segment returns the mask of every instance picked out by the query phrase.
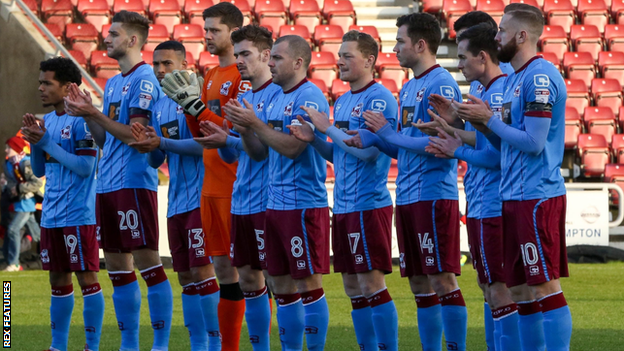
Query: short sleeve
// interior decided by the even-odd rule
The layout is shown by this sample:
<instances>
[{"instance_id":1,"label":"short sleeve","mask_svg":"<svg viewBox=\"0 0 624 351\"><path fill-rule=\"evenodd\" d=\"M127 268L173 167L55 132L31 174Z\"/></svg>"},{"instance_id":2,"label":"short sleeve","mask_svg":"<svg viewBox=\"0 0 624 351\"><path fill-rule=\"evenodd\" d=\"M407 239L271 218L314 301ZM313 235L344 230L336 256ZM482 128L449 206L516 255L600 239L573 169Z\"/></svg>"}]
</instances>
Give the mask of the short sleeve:
<instances>
[{"instance_id":1,"label":"short sleeve","mask_svg":"<svg viewBox=\"0 0 624 351\"><path fill-rule=\"evenodd\" d=\"M557 91L553 83L545 72L542 73L534 71L532 75L528 73L523 83L524 111L524 115L528 117L533 117L552 118L552 107L557 97Z\"/></svg>"},{"instance_id":2,"label":"short sleeve","mask_svg":"<svg viewBox=\"0 0 624 351\"><path fill-rule=\"evenodd\" d=\"M295 101L293 108L292 119L285 121L285 125L290 125L293 119L294 121L299 115L306 121L311 123L310 119L306 112L300 107L303 106L319 111L319 112L328 114L327 102L325 98L322 94L316 94L312 91L306 89L306 91L303 91Z\"/></svg>"},{"instance_id":3,"label":"short sleeve","mask_svg":"<svg viewBox=\"0 0 624 351\"><path fill-rule=\"evenodd\" d=\"M143 118L151 119L153 109L159 96L159 88L153 81L146 79L137 79L133 81L130 91L131 96L129 106L129 119L140 117Z\"/></svg>"},{"instance_id":4,"label":"short sleeve","mask_svg":"<svg viewBox=\"0 0 624 351\"><path fill-rule=\"evenodd\" d=\"M82 118L78 118L75 122L73 126L74 129L73 136L75 139L75 154L78 155L93 156L94 158L97 154L97 148L87 124Z\"/></svg>"}]
</instances>

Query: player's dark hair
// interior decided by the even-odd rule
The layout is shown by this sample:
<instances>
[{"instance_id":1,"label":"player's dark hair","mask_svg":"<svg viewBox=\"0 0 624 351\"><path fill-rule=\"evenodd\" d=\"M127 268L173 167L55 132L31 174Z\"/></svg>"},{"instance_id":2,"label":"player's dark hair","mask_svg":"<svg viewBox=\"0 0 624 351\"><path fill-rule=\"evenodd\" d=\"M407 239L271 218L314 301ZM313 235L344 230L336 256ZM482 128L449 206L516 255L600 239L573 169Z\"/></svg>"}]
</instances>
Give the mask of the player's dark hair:
<instances>
[{"instance_id":1,"label":"player's dark hair","mask_svg":"<svg viewBox=\"0 0 624 351\"><path fill-rule=\"evenodd\" d=\"M202 15L204 20L208 18L219 18L221 23L227 25L230 30L234 28L243 26L243 15L241 11L233 4L228 2L221 2L204 10Z\"/></svg>"},{"instance_id":2,"label":"player's dark hair","mask_svg":"<svg viewBox=\"0 0 624 351\"><path fill-rule=\"evenodd\" d=\"M155 47L154 52L158 51L159 50L170 50L178 52L182 55L183 58L186 58L186 50L183 44L177 41L173 40L168 40L170 41L165 41L159 44Z\"/></svg>"},{"instance_id":3,"label":"player's dark hair","mask_svg":"<svg viewBox=\"0 0 624 351\"><path fill-rule=\"evenodd\" d=\"M278 38L273 45L276 45L282 42L286 42L293 58L303 58L304 68L307 70L311 61L311 51L310 44L306 40L299 36L295 35L287 35Z\"/></svg>"},{"instance_id":4,"label":"player's dark hair","mask_svg":"<svg viewBox=\"0 0 624 351\"><path fill-rule=\"evenodd\" d=\"M73 83L80 85L82 81L81 73L78 67L71 59L62 57L54 57L40 62L40 71L45 72L54 72L54 79L58 81L61 85L65 85L67 83Z\"/></svg>"},{"instance_id":5,"label":"player's dark hair","mask_svg":"<svg viewBox=\"0 0 624 351\"><path fill-rule=\"evenodd\" d=\"M438 49L442 36L440 25L437 19L433 15L426 13L413 13L411 14L402 16L397 19L396 26L400 27L406 24L407 28L407 34L414 46L420 39L424 40L427 44L430 52L435 55Z\"/></svg>"},{"instance_id":6,"label":"player's dark hair","mask_svg":"<svg viewBox=\"0 0 624 351\"><path fill-rule=\"evenodd\" d=\"M486 52L494 63L498 65L498 44L495 40L497 33L497 29L493 28L490 23L485 22L468 28L458 36L457 41L459 43L464 40L468 40L467 50L474 56L476 56L482 51Z\"/></svg>"},{"instance_id":7,"label":"player's dark hair","mask_svg":"<svg viewBox=\"0 0 624 351\"><path fill-rule=\"evenodd\" d=\"M363 56L368 58L371 55L373 55L376 61L378 56L379 48L377 41L370 35L366 33L360 32L356 30L351 30L343 35L342 40L344 42L357 42L357 48L363 55Z\"/></svg>"},{"instance_id":8,"label":"player's dark hair","mask_svg":"<svg viewBox=\"0 0 624 351\"><path fill-rule=\"evenodd\" d=\"M123 28L127 31L132 33L137 34L143 44L147 38L149 31L149 19L135 12L125 11L127 10L123 10L118 12L113 16L112 23L121 23Z\"/></svg>"},{"instance_id":9,"label":"player's dark hair","mask_svg":"<svg viewBox=\"0 0 624 351\"><path fill-rule=\"evenodd\" d=\"M271 49L273 45L273 41L272 34L267 28L254 25L246 25L231 33L231 39L234 45L245 40L250 41L260 52Z\"/></svg>"},{"instance_id":10,"label":"player's dark hair","mask_svg":"<svg viewBox=\"0 0 624 351\"><path fill-rule=\"evenodd\" d=\"M454 31L457 32L474 26L483 23L488 23L494 28L499 28L496 22L488 13L481 11L472 11L463 15L456 20L453 26Z\"/></svg>"},{"instance_id":11,"label":"player's dark hair","mask_svg":"<svg viewBox=\"0 0 624 351\"><path fill-rule=\"evenodd\" d=\"M544 17L542 11L535 7L530 5L519 3L514 3L506 6L504 11L507 15L511 16L515 23L519 23L521 27L527 30L531 35L533 40L537 42L543 31L543 27L545 23Z\"/></svg>"}]
</instances>

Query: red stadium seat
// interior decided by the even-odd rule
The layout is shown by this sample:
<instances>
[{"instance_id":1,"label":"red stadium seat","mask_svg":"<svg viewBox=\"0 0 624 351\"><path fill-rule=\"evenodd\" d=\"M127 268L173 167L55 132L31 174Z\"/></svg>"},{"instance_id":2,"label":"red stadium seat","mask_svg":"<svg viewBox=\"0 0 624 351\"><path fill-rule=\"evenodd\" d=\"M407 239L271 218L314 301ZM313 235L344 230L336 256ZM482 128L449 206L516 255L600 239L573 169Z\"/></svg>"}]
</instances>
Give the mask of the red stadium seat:
<instances>
[{"instance_id":1,"label":"red stadium seat","mask_svg":"<svg viewBox=\"0 0 624 351\"><path fill-rule=\"evenodd\" d=\"M193 72L197 73L198 69L197 68L197 63L196 65L197 60L194 58L193 54L188 51L186 52L187 68L188 70L192 70Z\"/></svg>"},{"instance_id":2,"label":"red stadium seat","mask_svg":"<svg viewBox=\"0 0 624 351\"><path fill-rule=\"evenodd\" d=\"M291 2L289 10L290 15L295 25L301 25L306 26L309 32L312 32L316 26L322 24L322 15L320 9L316 0L297 0Z\"/></svg>"},{"instance_id":3,"label":"red stadium seat","mask_svg":"<svg viewBox=\"0 0 624 351\"><path fill-rule=\"evenodd\" d=\"M65 45L65 40L63 34L63 32L58 24L54 23L44 23L45 27L51 32L52 36L58 40L61 44ZM46 37L46 35L42 32L41 32L44 37ZM49 42L52 39L46 38Z\"/></svg>"},{"instance_id":4,"label":"red stadium seat","mask_svg":"<svg viewBox=\"0 0 624 351\"><path fill-rule=\"evenodd\" d=\"M105 78L107 79L112 77L121 72L119 65L117 61L108 57L106 51L93 51L91 58L91 67L93 72L96 77Z\"/></svg>"},{"instance_id":5,"label":"red stadium seat","mask_svg":"<svg viewBox=\"0 0 624 351\"><path fill-rule=\"evenodd\" d=\"M592 79L595 78L596 73L595 66L595 61L591 54L586 52L569 52L564 54L563 66L569 79L580 79L584 81L589 88Z\"/></svg>"},{"instance_id":6,"label":"red stadium seat","mask_svg":"<svg viewBox=\"0 0 624 351\"><path fill-rule=\"evenodd\" d=\"M581 166L584 176L590 177L603 176L606 164L610 163L610 153L606 139L602 135L588 134L580 134L578 141L578 151L581 158Z\"/></svg>"},{"instance_id":7,"label":"red stadium seat","mask_svg":"<svg viewBox=\"0 0 624 351\"><path fill-rule=\"evenodd\" d=\"M329 162L327 162L326 165L326 183L334 183L335 181L335 174L333 166L334 165Z\"/></svg>"},{"instance_id":8,"label":"red stadium seat","mask_svg":"<svg viewBox=\"0 0 624 351\"><path fill-rule=\"evenodd\" d=\"M196 24L181 24L174 26L174 30L173 35L174 40L180 41L185 46L187 53L191 53L193 57L196 61L200 59L200 54L205 51L205 44L204 31L202 27Z\"/></svg>"},{"instance_id":9,"label":"red stadium seat","mask_svg":"<svg viewBox=\"0 0 624 351\"><path fill-rule=\"evenodd\" d=\"M576 52L589 52L596 61L598 57L598 53L603 50L603 44L602 35L596 26L592 25L572 25L570 32L570 39L574 46Z\"/></svg>"},{"instance_id":10,"label":"red stadium seat","mask_svg":"<svg viewBox=\"0 0 624 351\"><path fill-rule=\"evenodd\" d=\"M320 25L315 28L314 35L314 40L321 51L325 51L332 52L336 57L342 42L342 37L344 34L343 30L340 26L334 25Z\"/></svg>"},{"instance_id":11,"label":"red stadium seat","mask_svg":"<svg viewBox=\"0 0 624 351\"><path fill-rule=\"evenodd\" d=\"M187 0L184 6L184 12L190 24L198 24L203 28L204 24L204 20L202 15L204 10L209 7L213 5L213 0Z\"/></svg>"},{"instance_id":12,"label":"red stadium seat","mask_svg":"<svg viewBox=\"0 0 624 351\"><path fill-rule=\"evenodd\" d=\"M398 167L396 159L391 159L391 164L388 175L388 181L391 182L396 182L396 179L398 175Z\"/></svg>"},{"instance_id":13,"label":"red stadium seat","mask_svg":"<svg viewBox=\"0 0 624 351\"><path fill-rule=\"evenodd\" d=\"M167 29L170 36L173 32L174 26L182 23L182 14L180 10L180 6L177 0L153 0L150 2L149 9L150 15L152 16L154 24L160 24L164 25Z\"/></svg>"},{"instance_id":14,"label":"red stadium seat","mask_svg":"<svg viewBox=\"0 0 624 351\"><path fill-rule=\"evenodd\" d=\"M378 43L379 47L379 51L381 51L381 39L377 29L375 26L365 26L353 25L348 28L350 32L350 30L354 30L371 35Z\"/></svg>"},{"instance_id":15,"label":"red stadium seat","mask_svg":"<svg viewBox=\"0 0 624 351\"><path fill-rule=\"evenodd\" d=\"M356 14L354 10L353 6L349 0L327 0L324 4L322 11L323 16L326 18L328 24L341 26L340 27L346 32L350 26L356 24Z\"/></svg>"},{"instance_id":16,"label":"red stadium seat","mask_svg":"<svg viewBox=\"0 0 624 351\"><path fill-rule=\"evenodd\" d=\"M582 23L586 25L594 25L603 33L605 27L609 22L609 10L604 0L578 0L578 5L577 10L578 16Z\"/></svg>"},{"instance_id":17,"label":"red stadium seat","mask_svg":"<svg viewBox=\"0 0 624 351\"><path fill-rule=\"evenodd\" d=\"M596 106L601 107L609 107L614 114L619 114L619 107L623 105L624 99L621 85L616 79L608 79L598 78L592 80L591 90L594 100Z\"/></svg>"},{"instance_id":18,"label":"red stadium seat","mask_svg":"<svg viewBox=\"0 0 624 351\"><path fill-rule=\"evenodd\" d=\"M111 14L109 5L106 0L79 0L77 6L78 11L88 23L90 23L94 25L98 32L101 32L103 24L109 24L111 19Z\"/></svg>"},{"instance_id":19,"label":"red stadium seat","mask_svg":"<svg viewBox=\"0 0 624 351\"><path fill-rule=\"evenodd\" d=\"M82 67L86 70L88 69L88 61L82 52L83 51L72 50L68 50L68 51L75 61Z\"/></svg>"},{"instance_id":20,"label":"red stadium seat","mask_svg":"<svg viewBox=\"0 0 624 351\"><path fill-rule=\"evenodd\" d=\"M616 120L614 115L610 108L604 107L598 107L592 106L585 109L584 120L588 133L603 135L607 141L611 141L616 132Z\"/></svg>"},{"instance_id":21,"label":"red stadium seat","mask_svg":"<svg viewBox=\"0 0 624 351\"><path fill-rule=\"evenodd\" d=\"M467 171L467 164L465 161L459 160L458 159L458 164L457 168L458 178L459 181L463 181L464 178Z\"/></svg>"},{"instance_id":22,"label":"red stadium seat","mask_svg":"<svg viewBox=\"0 0 624 351\"><path fill-rule=\"evenodd\" d=\"M333 100L334 101L335 101L342 95L350 90L350 86L348 82L343 81L339 79L335 79L332 83L331 88L331 96Z\"/></svg>"},{"instance_id":23,"label":"red stadium seat","mask_svg":"<svg viewBox=\"0 0 624 351\"><path fill-rule=\"evenodd\" d=\"M543 56L543 58L552 63L557 69L561 71L561 60L558 59L556 54L555 54L551 52L538 52L538 56L539 55Z\"/></svg>"},{"instance_id":24,"label":"red stadium seat","mask_svg":"<svg viewBox=\"0 0 624 351\"><path fill-rule=\"evenodd\" d=\"M555 54L560 63L561 62L565 53L568 52L568 37L565 31L562 26L557 26L545 25L541 36L539 40L539 44L542 52L547 52Z\"/></svg>"},{"instance_id":25,"label":"red stadium seat","mask_svg":"<svg viewBox=\"0 0 624 351\"><path fill-rule=\"evenodd\" d=\"M534 7L541 8L543 4L543 0L542 3L542 5L538 4L539 3L535 0L511 0L510 3L521 3L529 5Z\"/></svg>"},{"instance_id":26,"label":"red stadium seat","mask_svg":"<svg viewBox=\"0 0 624 351\"><path fill-rule=\"evenodd\" d=\"M120 11L125 10L138 13L146 17L146 9L145 5L142 0L114 0L113 13L116 13Z\"/></svg>"},{"instance_id":27,"label":"red stadium seat","mask_svg":"<svg viewBox=\"0 0 624 351\"><path fill-rule=\"evenodd\" d=\"M611 13L610 11L611 16L616 24L624 24L624 0L612 0L612 3L610 9Z\"/></svg>"},{"instance_id":28,"label":"red stadium seat","mask_svg":"<svg viewBox=\"0 0 624 351\"><path fill-rule=\"evenodd\" d=\"M339 72L338 68L336 64L336 58L332 53L328 52L313 52L311 57L311 61L308 70L308 75L310 78L322 80L326 86L331 86L334 80L339 79Z\"/></svg>"},{"instance_id":29,"label":"red stadium seat","mask_svg":"<svg viewBox=\"0 0 624 351\"><path fill-rule=\"evenodd\" d=\"M443 0L423 0L422 2L422 6L421 11L433 14L438 14L442 9L443 4Z\"/></svg>"},{"instance_id":30,"label":"red stadium seat","mask_svg":"<svg viewBox=\"0 0 624 351\"><path fill-rule=\"evenodd\" d=\"M624 85L624 53L617 51L604 51L599 53L598 60L598 65L602 77L611 79L615 79L620 82Z\"/></svg>"},{"instance_id":31,"label":"red stadium seat","mask_svg":"<svg viewBox=\"0 0 624 351\"><path fill-rule=\"evenodd\" d=\"M621 163L619 159L624 159L624 134L617 134L613 136L613 137L611 145L611 149L613 156L617 163Z\"/></svg>"},{"instance_id":32,"label":"red stadium seat","mask_svg":"<svg viewBox=\"0 0 624 351\"><path fill-rule=\"evenodd\" d=\"M376 78L375 81L380 84L381 84L391 92L397 99L400 92L400 90L395 81L391 79Z\"/></svg>"},{"instance_id":33,"label":"red stadium seat","mask_svg":"<svg viewBox=\"0 0 624 351\"><path fill-rule=\"evenodd\" d=\"M148 37L142 49L142 50L147 51L154 51L155 47L159 44L164 41L170 40L170 36L168 30L164 25L160 24L150 24L150 28L148 33Z\"/></svg>"},{"instance_id":34,"label":"red stadium seat","mask_svg":"<svg viewBox=\"0 0 624 351\"><path fill-rule=\"evenodd\" d=\"M204 75L208 69L218 66L219 64L218 56L214 55L209 52L203 52L200 54L199 63L199 68L202 73L202 75Z\"/></svg>"},{"instance_id":35,"label":"red stadium seat","mask_svg":"<svg viewBox=\"0 0 624 351\"><path fill-rule=\"evenodd\" d=\"M151 51L141 51L141 57L144 62L150 65L154 64L153 63L153 52Z\"/></svg>"},{"instance_id":36,"label":"red stadium seat","mask_svg":"<svg viewBox=\"0 0 624 351\"><path fill-rule=\"evenodd\" d=\"M590 106L590 97L587 85L581 80L575 80L565 79L568 96L566 103L566 107L571 107L577 110L577 113L582 117L584 113L586 107Z\"/></svg>"},{"instance_id":37,"label":"red stadium seat","mask_svg":"<svg viewBox=\"0 0 624 351\"><path fill-rule=\"evenodd\" d=\"M604 36L607 47L609 51L624 51L624 25L610 24L605 27Z\"/></svg>"},{"instance_id":38,"label":"red stadium seat","mask_svg":"<svg viewBox=\"0 0 624 351\"><path fill-rule=\"evenodd\" d=\"M313 44L308 27L301 25L284 25L279 28L279 36L292 35L296 35L302 37L312 45Z\"/></svg>"},{"instance_id":39,"label":"red stadium seat","mask_svg":"<svg viewBox=\"0 0 624 351\"><path fill-rule=\"evenodd\" d=\"M99 34L96 28L91 23L69 23L66 27L66 33L67 43L71 45L72 50L77 50L82 52L87 59L90 59L92 52L97 49L99 41Z\"/></svg>"},{"instance_id":40,"label":"red stadium seat","mask_svg":"<svg viewBox=\"0 0 624 351\"><path fill-rule=\"evenodd\" d=\"M67 23L71 23L73 19L73 11L74 7L70 0L42 0L41 5L41 11L44 20L48 23L54 23L58 25L63 32Z\"/></svg>"},{"instance_id":41,"label":"red stadium seat","mask_svg":"<svg viewBox=\"0 0 624 351\"><path fill-rule=\"evenodd\" d=\"M498 25L504 13L504 9L506 5L503 0L477 0L476 11L482 11L487 13L495 20Z\"/></svg>"},{"instance_id":42,"label":"red stadium seat","mask_svg":"<svg viewBox=\"0 0 624 351\"><path fill-rule=\"evenodd\" d=\"M575 24L575 9L570 0L545 0L544 2L543 11L549 25L559 25L564 28L570 28L571 25Z\"/></svg>"},{"instance_id":43,"label":"red stadium seat","mask_svg":"<svg viewBox=\"0 0 624 351\"><path fill-rule=\"evenodd\" d=\"M581 119L576 109L570 107L566 107L565 118L565 149L572 149L576 147L577 143L578 137L582 132L582 128L583 128Z\"/></svg>"},{"instance_id":44,"label":"red stadium seat","mask_svg":"<svg viewBox=\"0 0 624 351\"><path fill-rule=\"evenodd\" d=\"M35 0L23 0L24 3L32 13L36 15L35 16L39 17L39 13L40 14L38 2Z\"/></svg>"},{"instance_id":45,"label":"red stadium seat","mask_svg":"<svg viewBox=\"0 0 624 351\"><path fill-rule=\"evenodd\" d=\"M402 87L404 80L407 76L406 70L402 67L400 65L395 53L379 53L376 63L376 69L378 73L380 78L389 79L394 80L396 84L399 89Z\"/></svg>"},{"instance_id":46,"label":"red stadium seat","mask_svg":"<svg viewBox=\"0 0 624 351\"><path fill-rule=\"evenodd\" d=\"M473 10L472 6L468 0L444 0L443 7L443 16L447 19L448 31L448 39L455 39L456 34L453 28L455 21L464 14Z\"/></svg>"},{"instance_id":47,"label":"red stadium seat","mask_svg":"<svg viewBox=\"0 0 624 351\"><path fill-rule=\"evenodd\" d=\"M329 91L326 84L323 80L320 79L308 78L309 81L314 84L322 91L328 101L330 98L330 96ZM332 112L331 116L333 116L333 108L331 112Z\"/></svg>"},{"instance_id":48,"label":"red stadium seat","mask_svg":"<svg viewBox=\"0 0 624 351\"><path fill-rule=\"evenodd\" d=\"M280 0L261 0L256 2L254 10L259 25L264 26L270 26L276 33L282 25L286 25L288 21L288 17L284 3Z\"/></svg>"},{"instance_id":49,"label":"red stadium seat","mask_svg":"<svg viewBox=\"0 0 624 351\"><path fill-rule=\"evenodd\" d=\"M222 0L219 2L229 2L237 6L242 13L244 18L244 23L242 24L247 25L254 21L253 20L254 16L253 15L251 4L246 0Z\"/></svg>"},{"instance_id":50,"label":"red stadium seat","mask_svg":"<svg viewBox=\"0 0 624 351\"><path fill-rule=\"evenodd\" d=\"M106 24L102 26L101 34L101 38L104 39L108 36L108 32L110 27L111 27L111 24Z\"/></svg>"},{"instance_id":51,"label":"red stadium seat","mask_svg":"<svg viewBox=\"0 0 624 351\"><path fill-rule=\"evenodd\" d=\"M624 189L624 164L621 164L616 157L617 164L607 164L605 168L605 172L603 182L614 183L620 187L620 188ZM621 199L619 199L619 194L615 191L610 191L611 199L613 203L617 205Z\"/></svg>"},{"instance_id":52,"label":"red stadium seat","mask_svg":"<svg viewBox=\"0 0 624 351\"><path fill-rule=\"evenodd\" d=\"M100 88L103 90L105 89L105 87L107 80L106 78L101 78L95 77L93 78Z\"/></svg>"}]
</instances>

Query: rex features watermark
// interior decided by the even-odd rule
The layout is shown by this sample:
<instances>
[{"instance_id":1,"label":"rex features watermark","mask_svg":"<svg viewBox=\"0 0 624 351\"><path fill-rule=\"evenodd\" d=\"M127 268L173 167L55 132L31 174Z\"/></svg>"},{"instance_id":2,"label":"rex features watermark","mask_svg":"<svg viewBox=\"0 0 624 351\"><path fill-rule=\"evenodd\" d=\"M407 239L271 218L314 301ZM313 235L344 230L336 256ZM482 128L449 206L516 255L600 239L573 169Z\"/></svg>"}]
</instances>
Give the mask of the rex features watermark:
<instances>
[{"instance_id":1,"label":"rex features watermark","mask_svg":"<svg viewBox=\"0 0 624 351\"><path fill-rule=\"evenodd\" d=\"M11 348L11 281L3 281L3 348Z\"/></svg>"}]
</instances>

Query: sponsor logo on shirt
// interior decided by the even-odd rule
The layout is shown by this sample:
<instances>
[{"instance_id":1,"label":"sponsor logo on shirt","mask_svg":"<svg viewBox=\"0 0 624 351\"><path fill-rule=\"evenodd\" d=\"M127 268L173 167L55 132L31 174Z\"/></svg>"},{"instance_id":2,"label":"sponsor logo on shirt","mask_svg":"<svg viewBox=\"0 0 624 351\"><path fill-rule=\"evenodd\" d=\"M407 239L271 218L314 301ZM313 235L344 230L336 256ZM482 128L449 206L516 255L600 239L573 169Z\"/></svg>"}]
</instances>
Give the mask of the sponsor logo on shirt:
<instances>
[{"instance_id":1,"label":"sponsor logo on shirt","mask_svg":"<svg viewBox=\"0 0 624 351\"><path fill-rule=\"evenodd\" d=\"M358 104L352 108L351 115L351 117L361 117L362 115L363 104L361 103Z\"/></svg>"},{"instance_id":2,"label":"sponsor logo on shirt","mask_svg":"<svg viewBox=\"0 0 624 351\"><path fill-rule=\"evenodd\" d=\"M300 270L306 269L306 262L303 260L298 260L297 263L297 268Z\"/></svg>"},{"instance_id":3,"label":"sponsor logo on shirt","mask_svg":"<svg viewBox=\"0 0 624 351\"><path fill-rule=\"evenodd\" d=\"M179 125L178 120L175 120L170 122L162 124L161 127L161 132L164 138L175 139L177 140L180 139L179 130Z\"/></svg>"},{"instance_id":4,"label":"sponsor logo on shirt","mask_svg":"<svg viewBox=\"0 0 624 351\"><path fill-rule=\"evenodd\" d=\"M149 94L150 94L154 91L154 87L153 83L147 80L141 80L140 86L140 90Z\"/></svg>"},{"instance_id":5,"label":"sponsor logo on shirt","mask_svg":"<svg viewBox=\"0 0 624 351\"><path fill-rule=\"evenodd\" d=\"M491 95L490 101L490 105L502 105L503 101L503 94L501 93L495 93Z\"/></svg>"},{"instance_id":6,"label":"sponsor logo on shirt","mask_svg":"<svg viewBox=\"0 0 624 351\"><path fill-rule=\"evenodd\" d=\"M413 121L414 114L415 110L415 106L406 106L402 108L402 116L401 120L402 128L408 128L412 126L411 124Z\"/></svg>"},{"instance_id":7,"label":"sponsor logo on shirt","mask_svg":"<svg viewBox=\"0 0 624 351\"><path fill-rule=\"evenodd\" d=\"M311 108L318 111L319 109L319 107L317 103L309 101L305 101L304 106L308 108Z\"/></svg>"},{"instance_id":8,"label":"sponsor logo on shirt","mask_svg":"<svg viewBox=\"0 0 624 351\"><path fill-rule=\"evenodd\" d=\"M231 81L227 81L222 84L220 88L220 94L223 95L228 95L230 87L232 86L232 82Z\"/></svg>"},{"instance_id":9,"label":"sponsor logo on shirt","mask_svg":"<svg viewBox=\"0 0 624 351\"><path fill-rule=\"evenodd\" d=\"M550 85L550 81L548 76L544 74L536 74L534 77L534 84L536 87L540 87L544 88L549 86Z\"/></svg>"},{"instance_id":10,"label":"sponsor logo on shirt","mask_svg":"<svg viewBox=\"0 0 624 351\"><path fill-rule=\"evenodd\" d=\"M416 95L416 102L421 102L423 100L424 96L424 95L426 88L423 88L419 90ZM407 92L404 96L404 100L407 96Z\"/></svg>"},{"instance_id":11,"label":"sponsor logo on shirt","mask_svg":"<svg viewBox=\"0 0 624 351\"><path fill-rule=\"evenodd\" d=\"M502 109L502 121L507 124L511 124L512 120L511 119L511 107L512 103L510 102L503 104Z\"/></svg>"},{"instance_id":12,"label":"sponsor logo on shirt","mask_svg":"<svg viewBox=\"0 0 624 351\"><path fill-rule=\"evenodd\" d=\"M382 112L386 110L387 104L385 100L379 99L373 99L371 103L371 108L372 110L378 112Z\"/></svg>"},{"instance_id":13,"label":"sponsor logo on shirt","mask_svg":"<svg viewBox=\"0 0 624 351\"><path fill-rule=\"evenodd\" d=\"M144 110L149 109L150 105L152 101L152 97L150 94L144 93L140 93L139 96L139 107Z\"/></svg>"},{"instance_id":14,"label":"sponsor logo on shirt","mask_svg":"<svg viewBox=\"0 0 624 351\"><path fill-rule=\"evenodd\" d=\"M248 81L241 81L239 84L239 89L238 87L239 92L239 96L252 89L251 83Z\"/></svg>"},{"instance_id":15,"label":"sponsor logo on shirt","mask_svg":"<svg viewBox=\"0 0 624 351\"><path fill-rule=\"evenodd\" d=\"M273 129L280 132L283 131L283 121L281 120L269 120L268 122L268 126Z\"/></svg>"},{"instance_id":16,"label":"sponsor logo on shirt","mask_svg":"<svg viewBox=\"0 0 624 351\"><path fill-rule=\"evenodd\" d=\"M363 264L364 262L363 256L361 254L357 254L356 256L355 254L355 264Z\"/></svg>"},{"instance_id":17,"label":"sponsor logo on shirt","mask_svg":"<svg viewBox=\"0 0 624 351\"><path fill-rule=\"evenodd\" d=\"M349 129L349 121L335 121L335 127L346 133Z\"/></svg>"},{"instance_id":18,"label":"sponsor logo on shirt","mask_svg":"<svg viewBox=\"0 0 624 351\"><path fill-rule=\"evenodd\" d=\"M548 89L536 89L534 93L535 93L535 100L536 102L545 104L548 103L550 94Z\"/></svg>"},{"instance_id":19,"label":"sponsor logo on shirt","mask_svg":"<svg viewBox=\"0 0 624 351\"><path fill-rule=\"evenodd\" d=\"M61 139L63 139L67 140L71 139L71 125L68 125L63 128L62 128L60 132L61 134Z\"/></svg>"},{"instance_id":20,"label":"sponsor logo on shirt","mask_svg":"<svg viewBox=\"0 0 624 351\"><path fill-rule=\"evenodd\" d=\"M453 99L454 97L454 91L452 87L450 86L440 86L440 91L442 96L448 99Z\"/></svg>"}]
</instances>

